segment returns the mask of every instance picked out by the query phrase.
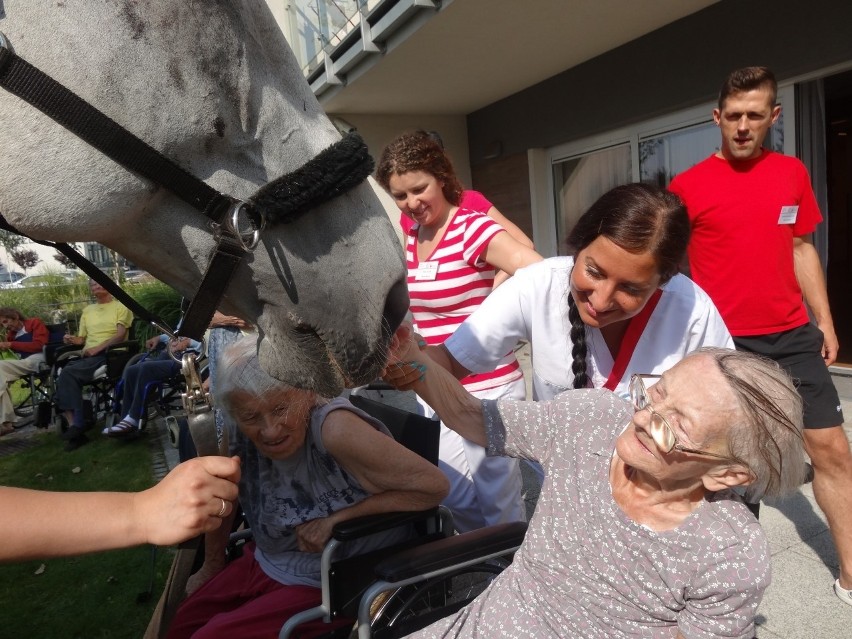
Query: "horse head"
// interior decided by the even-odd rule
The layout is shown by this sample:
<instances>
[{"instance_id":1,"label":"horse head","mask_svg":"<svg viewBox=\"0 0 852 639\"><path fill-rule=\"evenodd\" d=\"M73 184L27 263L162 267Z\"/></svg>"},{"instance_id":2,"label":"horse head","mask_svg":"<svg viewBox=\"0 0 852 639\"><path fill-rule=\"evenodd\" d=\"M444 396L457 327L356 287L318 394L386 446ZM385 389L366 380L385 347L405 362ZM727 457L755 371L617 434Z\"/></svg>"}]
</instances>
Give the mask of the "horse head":
<instances>
[{"instance_id":1,"label":"horse head","mask_svg":"<svg viewBox=\"0 0 852 639\"><path fill-rule=\"evenodd\" d=\"M149 3L109 0L66 0L55 3L30 3L9 6L0 27L20 55L216 190L246 200L268 181L297 169L341 137L319 107L265 2L221 0L196 3L171 0ZM270 374L291 384L334 395L343 386L371 382L384 364L386 345L408 306L401 249L372 185L363 183L287 224L268 226L227 287L220 310L253 322L258 327L260 361ZM195 293L216 243L208 220L167 190L121 167L21 100L0 89L0 212L18 229L35 238L69 242L90 240L109 246L189 297Z\"/></svg>"}]
</instances>

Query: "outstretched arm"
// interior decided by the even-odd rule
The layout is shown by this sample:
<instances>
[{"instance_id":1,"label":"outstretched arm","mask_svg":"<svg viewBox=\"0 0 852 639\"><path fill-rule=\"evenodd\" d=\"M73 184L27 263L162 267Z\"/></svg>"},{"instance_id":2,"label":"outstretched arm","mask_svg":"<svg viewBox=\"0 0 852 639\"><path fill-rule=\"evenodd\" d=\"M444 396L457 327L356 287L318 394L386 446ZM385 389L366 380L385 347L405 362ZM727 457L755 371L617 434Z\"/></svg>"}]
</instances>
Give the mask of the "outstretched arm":
<instances>
[{"instance_id":1,"label":"outstretched arm","mask_svg":"<svg viewBox=\"0 0 852 639\"><path fill-rule=\"evenodd\" d=\"M817 252L811 241L811 236L794 237L794 262L795 274L803 294L805 301L811 310L817 323L824 336L822 355L826 365L831 365L836 359L839 348L839 343L836 335L830 310L825 280Z\"/></svg>"},{"instance_id":2,"label":"outstretched arm","mask_svg":"<svg viewBox=\"0 0 852 639\"><path fill-rule=\"evenodd\" d=\"M503 227L506 232L515 240L522 245L534 251L534 243L519 227L506 217L495 207L491 206L487 212L487 215ZM511 275L503 270L499 270L495 276L493 288L497 288L501 284L507 280Z\"/></svg>"},{"instance_id":3,"label":"outstretched arm","mask_svg":"<svg viewBox=\"0 0 852 639\"><path fill-rule=\"evenodd\" d=\"M435 363L428 354L420 350L415 334L410 330L410 326L403 325L396 333L392 346L393 351L391 363L387 367L383 378L397 388L404 390L413 390L439 414L443 423L466 439L482 446L487 446L487 439L481 401L470 394L449 371Z\"/></svg>"},{"instance_id":4,"label":"outstretched arm","mask_svg":"<svg viewBox=\"0 0 852 639\"><path fill-rule=\"evenodd\" d=\"M517 269L542 260L541 256L532 249L522 244L513 238L507 233L497 233L490 241L483 254L485 261L509 275L513 275Z\"/></svg>"},{"instance_id":5,"label":"outstretched arm","mask_svg":"<svg viewBox=\"0 0 852 639\"><path fill-rule=\"evenodd\" d=\"M190 460L176 467L156 486L138 493L97 492L83 493L48 492L0 486L0 508L5 514L0 520L0 561L17 561L43 557L65 556L126 547L147 543L159 545L172 545L219 527L222 521L218 516L224 498L228 514L232 509L231 502L236 499L238 491L235 483L240 478L239 462L236 458L204 457Z\"/></svg>"}]
</instances>

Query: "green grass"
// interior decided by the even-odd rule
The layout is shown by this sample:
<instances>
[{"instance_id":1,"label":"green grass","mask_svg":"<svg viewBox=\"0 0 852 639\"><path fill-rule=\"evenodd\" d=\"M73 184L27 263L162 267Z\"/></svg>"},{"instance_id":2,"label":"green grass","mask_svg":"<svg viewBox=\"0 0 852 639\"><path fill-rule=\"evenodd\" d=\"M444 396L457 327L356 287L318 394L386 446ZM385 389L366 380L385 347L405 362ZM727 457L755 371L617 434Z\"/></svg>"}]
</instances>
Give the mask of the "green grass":
<instances>
[{"instance_id":1,"label":"green grass","mask_svg":"<svg viewBox=\"0 0 852 639\"><path fill-rule=\"evenodd\" d=\"M0 637L16 637L36 639L83 638L137 638L142 636L162 588L172 557L170 548L157 551L156 575L151 600L137 604L137 595L148 590L151 573L151 547L147 546L70 558L30 561L0 566ZM146 438L128 442L118 442L94 435L91 443L71 453L64 452L63 443L56 434L47 432L37 434L35 447L0 458L0 484L21 487L60 491L85 491L100 490L137 491L153 485L151 454ZM3 512L2 517L15 517L14 513Z\"/></svg>"}]
</instances>

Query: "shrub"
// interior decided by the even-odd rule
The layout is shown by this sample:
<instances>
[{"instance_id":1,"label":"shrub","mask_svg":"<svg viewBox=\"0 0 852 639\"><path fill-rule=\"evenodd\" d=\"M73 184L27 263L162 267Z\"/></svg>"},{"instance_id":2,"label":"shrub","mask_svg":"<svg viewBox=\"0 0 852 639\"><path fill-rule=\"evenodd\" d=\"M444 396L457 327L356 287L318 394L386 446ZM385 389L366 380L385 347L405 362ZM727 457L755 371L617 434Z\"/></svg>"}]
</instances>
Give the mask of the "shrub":
<instances>
[{"instance_id":1,"label":"shrub","mask_svg":"<svg viewBox=\"0 0 852 639\"><path fill-rule=\"evenodd\" d=\"M93 302L88 286L88 278L82 274L72 280L56 274L46 276L44 285L13 289L0 289L0 306L8 306L19 309L25 317L38 317L48 324L57 323L68 320L70 332L76 332L79 316L85 306ZM148 282L125 284L122 288L143 307L160 317L172 327L176 325L180 315L180 295L169 286L156 280ZM153 327L144 322L140 321L135 323L135 338L143 340L159 333L159 329Z\"/></svg>"}]
</instances>

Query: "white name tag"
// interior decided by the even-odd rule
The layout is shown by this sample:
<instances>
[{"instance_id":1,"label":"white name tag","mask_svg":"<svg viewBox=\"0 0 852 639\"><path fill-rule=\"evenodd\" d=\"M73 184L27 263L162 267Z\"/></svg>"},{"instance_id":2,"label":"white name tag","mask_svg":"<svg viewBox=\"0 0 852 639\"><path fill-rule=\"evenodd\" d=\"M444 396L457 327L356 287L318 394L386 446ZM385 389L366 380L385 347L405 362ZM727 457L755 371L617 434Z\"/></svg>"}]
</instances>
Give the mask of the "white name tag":
<instances>
[{"instance_id":1,"label":"white name tag","mask_svg":"<svg viewBox=\"0 0 852 639\"><path fill-rule=\"evenodd\" d=\"M782 206L778 222L778 224L793 224L796 222L798 210L798 204L793 206Z\"/></svg>"},{"instance_id":2,"label":"white name tag","mask_svg":"<svg viewBox=\"0 0 852 639\"><path fill-rule=\"evenodd\" d=\"M434 281L437 277L439 265L439 261L426 261L420 263L415 279L417 281Z\"/></svg>"}]
</instances>

